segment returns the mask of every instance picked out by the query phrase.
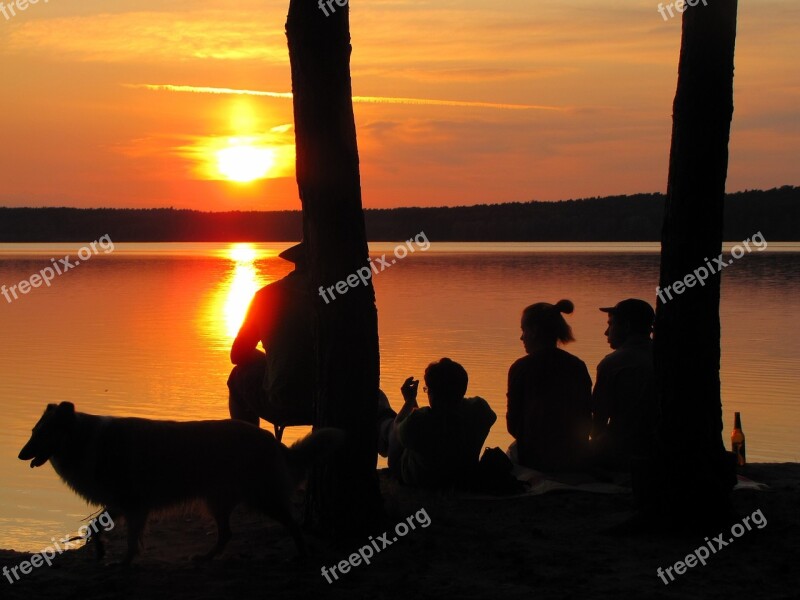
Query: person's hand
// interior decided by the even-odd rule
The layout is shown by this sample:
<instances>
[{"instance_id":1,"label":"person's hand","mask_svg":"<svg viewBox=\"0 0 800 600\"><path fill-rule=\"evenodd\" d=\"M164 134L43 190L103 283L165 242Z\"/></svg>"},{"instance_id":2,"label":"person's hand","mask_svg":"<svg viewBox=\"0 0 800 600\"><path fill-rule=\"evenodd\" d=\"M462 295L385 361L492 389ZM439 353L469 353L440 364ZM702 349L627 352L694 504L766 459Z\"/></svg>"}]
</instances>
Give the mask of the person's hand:
<instances>
[{"instance_id":1,"label":"person's hand","mask_svg":"<svg viewBox=\"0 0 800 600\"><path fill-rule=\"evenodd\" d=\"M405 402L416 405L416 400L419 382L419 380L415 380L413 376L406 378L404 383L401 387L401 392Z\"/></svg>"}]
</instances>

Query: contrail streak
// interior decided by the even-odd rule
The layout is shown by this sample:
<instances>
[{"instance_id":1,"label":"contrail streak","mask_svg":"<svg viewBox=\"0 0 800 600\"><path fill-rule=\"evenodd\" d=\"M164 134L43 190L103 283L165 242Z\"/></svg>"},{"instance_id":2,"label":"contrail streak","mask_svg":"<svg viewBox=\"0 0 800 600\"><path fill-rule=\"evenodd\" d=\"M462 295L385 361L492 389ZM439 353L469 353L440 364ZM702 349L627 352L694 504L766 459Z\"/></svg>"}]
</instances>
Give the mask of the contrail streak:
<instances>
[{"instance_id":1,"label":"contrail streak","mask_svg":"<svg viewBox=\"0 0 800 600\"><path fill-rule=\"evenodd\" d=\"M533 105L464 101L393 97L358 96L353 96L353 103L380 104L418 105L435 106L464 107L512 110L536 110L563 111L567 109L561 107ZM183 93L217 94L258 96L285 99L291 99L294 95L290 92L275 92L255 90L197 86L162 84L126 84L126 87L159 91L167 91Z\"/></svg>"}]
</instances>

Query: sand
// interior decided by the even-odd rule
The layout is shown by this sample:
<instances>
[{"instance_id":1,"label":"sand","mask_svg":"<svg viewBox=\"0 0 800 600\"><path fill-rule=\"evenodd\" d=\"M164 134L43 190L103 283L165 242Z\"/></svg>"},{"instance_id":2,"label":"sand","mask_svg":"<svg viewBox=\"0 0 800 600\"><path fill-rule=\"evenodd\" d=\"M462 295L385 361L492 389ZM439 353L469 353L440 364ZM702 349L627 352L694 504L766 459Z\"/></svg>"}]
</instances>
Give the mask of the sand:
<instances>
[{"instance_id":1,"label":"sand","mask_svg":"<svg viewBox=\"0 0 800 600\"><path fill-rule=\"evenodd\" d=\"M52 567L42 566L12 585L0 577L0 599L115 598L149 599L364 598L456 598L460 599L535 598L797 598L798 535L800 496L800 464L751 464L742 473L771 487L764 491L735 491L734 504L742 518L760 509L767 522L762 529L755 527L709 557L705 566L697 565L665 586L655 569L671 566L705 543L701 536L671 535L608 536L606 529L624 521L631 513L632 499L629 494L594 494L572 491L558 491L539 496L487 499L415 490L400 486L382 473L381 486L392 525L423 509L430 518L429 526L416 528L374 556L370 565L359 564L330 585L320 571L345 559L369 540L326 541L309 536L313 557L297 561L292 541L277 524L245 509L236 510L233 521L234 538L223 555L210 563L197 565L189 557L208 549L216 538L213 523L202 516L178 516L151 520L146 537L146 551L131 568L109 567L97 562L92 548L84 548L58 556ZM109 560L121 557L124 544L124 525L118 526L109 540ZM0 550L0 568L14 566L31 555Z\"/></svg>"}]
</instances>

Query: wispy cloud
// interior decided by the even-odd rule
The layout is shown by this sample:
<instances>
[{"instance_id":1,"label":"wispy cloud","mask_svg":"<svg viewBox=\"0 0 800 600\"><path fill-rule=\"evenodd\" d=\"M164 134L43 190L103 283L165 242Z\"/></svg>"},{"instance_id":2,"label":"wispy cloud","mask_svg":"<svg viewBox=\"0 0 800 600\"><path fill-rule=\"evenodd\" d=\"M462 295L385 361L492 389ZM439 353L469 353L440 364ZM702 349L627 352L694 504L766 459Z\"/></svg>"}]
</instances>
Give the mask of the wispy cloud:
<instances>
[{"instance_id":1,"label":"wispy cloud","mask_svg":"<svg viewBox=\"0 0 800 600\"><path fill-rule=\"evenodd\" d=\"M499 109L506 110L530 110L563 111L569 110L565 107L487 102L397 97L365 96L353 96L353 102L371 104L389 104L435 106ZM293 97L292 92L279 92L200 86L161 84L124 84L129 88L185 93L218 94L257 96L274 98L289 99Z\"/></svg>"},{"instance_id":2,"label":"wispy cloud","mask_svg":"<svg viewBox=\"0 0 800 600\"><path fill-rule=\"evenodd\" d=\"M22 21L8 32L4 45L10 51L84 62L117 63L181 63L194 60L203 61L257 60L265 64L288 64L288 56L284 34L281 27L265 26L265 23L280 23L281 19L260 13L244 13L227 8L218 10L152 11L125 12Z\"/></svg>"},{"instance_id":3,"label":"wispy cloud","mask_svg":"<svg viewBox=\"0 0 800 600\"><path fill-rule=\"evenodd\" d=\"M253 90L214 87L162 84L123 84L127 87L137 89L145 89L155 91L167 91L185 93L234 95L259 96L286 99L291 99L294 95L290 92L274 92Z\"/></svg>"}]
</instances>

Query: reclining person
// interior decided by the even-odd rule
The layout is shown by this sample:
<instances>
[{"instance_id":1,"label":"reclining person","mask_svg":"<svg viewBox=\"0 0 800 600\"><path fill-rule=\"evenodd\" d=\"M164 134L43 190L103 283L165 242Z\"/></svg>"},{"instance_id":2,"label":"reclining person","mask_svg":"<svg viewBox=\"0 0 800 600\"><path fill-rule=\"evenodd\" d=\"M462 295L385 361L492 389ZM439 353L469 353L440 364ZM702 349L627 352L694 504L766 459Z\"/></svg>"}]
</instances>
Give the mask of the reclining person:
<instances>
[{"instance_id":1,"label":"reclining person","mask_svg":"<svg viewBox=\"0 0 800 600\"><path fill-rule=\"evenodd\" d=\"M468 382L467 371L460 365L447 357L427 366L424 376L430 407L417 408L416 396L418 381L409 378L402 388L405 404L396 421L398 441L401 447L400 462L400 476L402 481L411 486L428 488L469 487L475 475L481 450L488 434L497 417L486 401L479 397L465 398Z\"/></svg>"}]
</instances>

